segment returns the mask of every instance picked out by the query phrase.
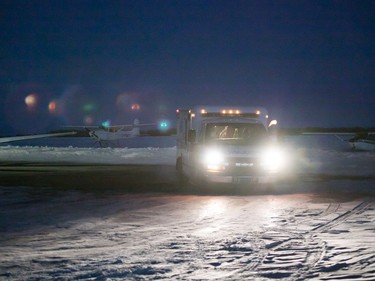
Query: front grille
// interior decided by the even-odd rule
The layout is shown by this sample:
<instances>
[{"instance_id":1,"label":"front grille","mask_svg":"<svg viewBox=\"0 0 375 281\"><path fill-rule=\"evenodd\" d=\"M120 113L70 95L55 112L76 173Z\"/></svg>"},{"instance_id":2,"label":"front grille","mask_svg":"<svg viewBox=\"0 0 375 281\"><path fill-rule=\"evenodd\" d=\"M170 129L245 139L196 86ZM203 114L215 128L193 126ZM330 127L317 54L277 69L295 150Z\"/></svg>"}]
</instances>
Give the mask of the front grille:
<instances>
[{"instance_id":1,"label":"front grille","mask_svg":"<svg viewBox=\"0 0 375 281\"><path fill-rule=\"evenodd\" d=\"M240 176L252 176L257 175L264 174L264 171L260 165L259 160L260 159L254 158L247 158L244 157L240 158L232 158L228 159L226 168L224 173L227 175Z\"/></svg>"}]
</instances>

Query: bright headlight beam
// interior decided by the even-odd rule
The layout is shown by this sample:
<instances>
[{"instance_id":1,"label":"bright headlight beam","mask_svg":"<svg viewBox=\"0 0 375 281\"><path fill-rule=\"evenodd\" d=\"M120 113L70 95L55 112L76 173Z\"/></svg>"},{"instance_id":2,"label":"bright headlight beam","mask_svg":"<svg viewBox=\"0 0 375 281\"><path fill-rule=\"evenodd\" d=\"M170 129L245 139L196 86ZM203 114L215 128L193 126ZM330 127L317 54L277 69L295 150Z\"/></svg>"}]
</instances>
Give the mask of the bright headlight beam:
<instances>
[{"instance_id":1,"label":"bright headlight beam","mask_svg":"<svg viewBox=\"0 0 375 281\"><path fill-rule=\"evenodd\" d=\"M224 160L224 158L221 152L217 150L210 150L206 152L204 158L204 162L207 164L213 164L222 163Z\"/></svg>"},{"instance_id":2,"label":"bright headlight beam","mask_svg":"<svg viewBox=\"0 0 375 281\"><path fill-rule=\"evenodd\" d=\"M263 153L262 158L262 163L265 169L272 171L279 171L282 167L285 162L285 156L282 150L276 147L272 147L270 148L269 148Z\"/></svg>"},{"instance_id":3,"label":"bright headlight beam","mask_svg":"<svg viewBox=\"0 0 375 281\"><path fill-rule=\"evenodd\" d=\"M213 149L206 151L203 157L203 162L207 169L210 170L222 170L224 167L224 158L223 154L219 150Z\"/></svg>"}]
</instances>

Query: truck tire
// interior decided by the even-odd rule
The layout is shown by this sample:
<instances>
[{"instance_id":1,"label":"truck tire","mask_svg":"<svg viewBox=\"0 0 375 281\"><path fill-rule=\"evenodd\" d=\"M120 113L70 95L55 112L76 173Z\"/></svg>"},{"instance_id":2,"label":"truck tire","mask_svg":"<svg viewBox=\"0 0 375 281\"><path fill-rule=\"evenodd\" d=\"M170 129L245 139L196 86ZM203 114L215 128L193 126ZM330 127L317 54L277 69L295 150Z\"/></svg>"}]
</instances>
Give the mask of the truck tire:
<instances>
[{"instance_id":1,"label":"truck tire","mask_svg":"<svg viewBox=\"0 0 375 281\"><path fill-rule=\"evenodd\" d=\"M176 161L176 167L178 183L180 187L185 187L187 185L188 181L188 179L184 173L183 170L182 158L180 156Z\"/></svg>"}]
</instances>

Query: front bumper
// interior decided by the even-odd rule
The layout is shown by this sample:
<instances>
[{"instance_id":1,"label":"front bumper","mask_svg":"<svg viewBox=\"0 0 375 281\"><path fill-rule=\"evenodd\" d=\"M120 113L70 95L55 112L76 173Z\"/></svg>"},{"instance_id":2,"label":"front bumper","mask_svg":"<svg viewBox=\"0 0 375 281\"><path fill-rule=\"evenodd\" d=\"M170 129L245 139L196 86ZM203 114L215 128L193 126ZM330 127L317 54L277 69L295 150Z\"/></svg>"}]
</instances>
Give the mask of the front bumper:
<instances>
[{"instance_id":1,"label":"front bumper","mask_svg":"<svg viewBox=\"0 0 375 281\"><path fill-rule=\"evenodd\" d=\"M223 175L213 174L206 174L204 177L205 181L211 183L219 183L236 184L240 185L253 184L260 184L273 183L277 180L275 175L264 175L242 176Z\"/></svg>"},{"instance_id":2,"label":"front bumper","mask_svg":"<svg viewBox=\"0 0 375 281\"><path fill-rule=\"evenodd\" d=\"M228 159L223 165L219 166L215 169L215 167L210 169L206 165L201 165L197 172L200 174L200 178L204 177L203 178L205 182L210 183L218 183L233 184L246 185L253 184L274 183L278 174L278 171L269 170L265 169L258 158L233 157Z\"/></svg>"}]
</instances>

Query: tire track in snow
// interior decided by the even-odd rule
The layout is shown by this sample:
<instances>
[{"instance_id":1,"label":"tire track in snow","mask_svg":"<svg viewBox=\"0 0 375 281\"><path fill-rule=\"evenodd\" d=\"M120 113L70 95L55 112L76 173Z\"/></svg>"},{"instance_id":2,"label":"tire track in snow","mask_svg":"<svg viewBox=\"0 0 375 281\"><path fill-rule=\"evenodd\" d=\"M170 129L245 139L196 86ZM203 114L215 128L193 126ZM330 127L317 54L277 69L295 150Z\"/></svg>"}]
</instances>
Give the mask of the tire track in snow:
<instances>
[{"instance_id":1,"label":"tire track in snow","mask_svg":"<svg viewBox=\"0 0 375 281\"><path fill-rule=\"evenodd\" d=\"M263 272L261 275L266 278L282 278L296 276L296 271L298 272L300 267L307 268L314 267L322 258L325 252L325 243L321 241L317 241L305 233L300 234L295 231L291 231L285 229L280 233L277 229L272 235L272 232L267 235L263 235L261 238L266 240L270 240L271 242L265 244L261 259L257 263L253 263L250 269ZM324 211L318 213L310 212L304 214L304 217L308 216L309 217L298 221L298 224L311 221L311 217L318 219L334 214L342 204L335 202L331 202ZM286 221L280 225L287 227L292 221ZM297 223L294 219L292 223Z\"/></svg>"},{"instance_id":2,"label":"tire track in snow","mask_svg":"<svg viewBox=\"0 0 375 281\"><path fill-rule=\"evenodd\" d=\"M363 223L373 225L374 221L372 217L371 212L366 214L366 211L373 211L375 202L369 199L361 202L351 209L324 224L316 226L312 231L313 237L319 237L327 241L327 252L324 256L324 261L322 258L322 263L317 262L314 268L312 268L302 276L306 278L310 274L314 272L311 276L318 275L319 272L324 274L318 276L321 280L351 279L349 280L375 280L375 256L373 251L374 247L373 236L374 229L363 229ZM362 238L356 239L354 233L359 230ZM352 233L348 236L344 236L345 242L338 235L348 233Z\"/></svg>"},{"instance_id":3,"label":"tire track in snow","mask_svg":"<svg viewBox=\"0 0 375 281\"><path fill-rule=\"evenodd\" d=\"M372 205L372 201L366 200L357 205L352 209L342 214L330 221L326 223L313 228L311 232L324 232L345 221L351 216L359 214L363 212L371 205Z\"/></svg>"},{"instance_id":4,"label":"tire track in snow","mask_svg":"<svg viewBox=\"0 0 375 281\"><path fill-rule=\"evenodd\" d=\"M205 272L206 276L210 272L210 268L214 267L220 271L222 275L228 277L241 276L241 278L253 278L255 274L265 279L286 278L293 280L302 280L309 278L317 277L317 273L314 273L314 269L319 262L323 259L327 251L325 242L315 236L314 234L333 227L350 216L358 213L366 209L367 204L363 202L352 209L329 220L323 224L303 232L288 229L288 221L282 223L278 227L283 226L287 227L281 231L279 229L267 230L267 234L261 235L255 233L251 233L247 236L243 234L241 237L232 236L231 241L225 240L207 240L197 236L190 237L191 241L185 244L191 244L195 239L195 253L201 261L201 265L200 270ZM310 222L311 218L318 220L337 214L341 204L334 202L329 204L325 210L318 213L310 212L304 214L310 218L295 221L294 225L302 223L300 221ZM197 278L202 276L200 273Z\"/></svg>"},{"instance_id":5,"label":"tire track in snow","mask_svg":"<svg viewBox=\"0 0 375 281\"><path fill-rule=\"evenodd\" d=\"M327 251L327 244L316 236L317 233L325 232L344 222L353 216L360 214L374 203L367 200L358 204L353 208L343 213L324 223L321 223L308 231L300 233L284 229L282 232L278 230L274 230L274 232L267 235L262 235L262 239L274 241L265 245L262 254L263 258L259 260L258 264L254 263L245 269L259 272L261 277L274 279L281 278L288 278L288 280L304 280L308 278L314 278L318 277L318 273L314 273L314 269L323 259ZM340 203L330 203L326 210L320 213L315 219L320 219L336 213L340 207ZM308 221L311 218L296 222ZM284 223L286 227L288 222Z\"/></svg>"}]
</instances>

